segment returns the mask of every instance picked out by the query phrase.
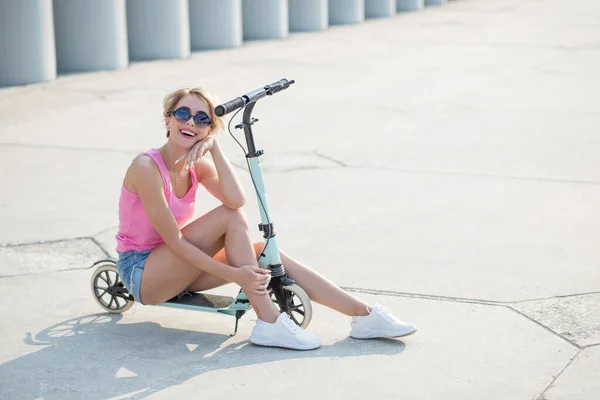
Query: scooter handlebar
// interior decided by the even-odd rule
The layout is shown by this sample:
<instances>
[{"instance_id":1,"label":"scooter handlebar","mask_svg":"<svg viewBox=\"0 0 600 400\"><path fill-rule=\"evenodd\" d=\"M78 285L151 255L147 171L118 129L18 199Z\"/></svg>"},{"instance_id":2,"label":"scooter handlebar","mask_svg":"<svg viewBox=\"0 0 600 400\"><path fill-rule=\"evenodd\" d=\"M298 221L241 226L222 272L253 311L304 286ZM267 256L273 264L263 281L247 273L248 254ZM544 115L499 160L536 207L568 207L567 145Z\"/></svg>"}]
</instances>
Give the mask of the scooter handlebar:
<instances>
[{"instance_id":1,"label":"scooter handlebar","mask_svg":"<svg viewBox=\"0 0 600 400\"><path fill-rule=\"evenodd\" d=\"M278 81L265 86L262 88L249 92L242 96L222 104L215 107L215 113L219 118L242 107L251 102L256 101L266 95L272 95L282 90L286 89L296 81L292 80L282 79Z\"/></svg>"}]
</instances>

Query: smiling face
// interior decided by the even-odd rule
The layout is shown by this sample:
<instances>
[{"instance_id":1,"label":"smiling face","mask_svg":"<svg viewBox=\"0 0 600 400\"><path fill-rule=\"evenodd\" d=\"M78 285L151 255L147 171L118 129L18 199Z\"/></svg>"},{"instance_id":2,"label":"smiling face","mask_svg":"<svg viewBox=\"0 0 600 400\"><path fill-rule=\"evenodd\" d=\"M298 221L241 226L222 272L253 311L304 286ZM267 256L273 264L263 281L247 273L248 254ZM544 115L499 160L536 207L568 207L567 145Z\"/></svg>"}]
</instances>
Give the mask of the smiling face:
<instances>
[{"instance_id":1,"label":"smiling face","mask_svg":"<svg viewBox=\"0 0 600 400\"><path fill-rule=\"evenodd\" d=\"M165 118L166 127L169 133L168 141L174 141L179 145L186 148L191 148L197 142L205 138L211 133L212 129L211 125L205 126L202 124L196 124L194 116L199 113L203 113L210 118L211 111L207 103L203 100L191 94L187 94L175 105L174 110L169 113ZM173 111L180 109L188 111L189 118L187 121L179 120L173 115Z\"/></svg>"}]
</instances>

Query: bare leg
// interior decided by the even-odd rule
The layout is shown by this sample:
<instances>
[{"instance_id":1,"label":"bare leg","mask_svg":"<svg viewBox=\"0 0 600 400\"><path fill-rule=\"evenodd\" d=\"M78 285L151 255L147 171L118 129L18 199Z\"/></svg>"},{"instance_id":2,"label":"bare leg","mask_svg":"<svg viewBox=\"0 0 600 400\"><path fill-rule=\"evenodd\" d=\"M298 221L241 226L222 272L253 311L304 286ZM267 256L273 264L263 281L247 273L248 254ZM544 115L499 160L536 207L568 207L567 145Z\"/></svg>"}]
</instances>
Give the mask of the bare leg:
<instances>
[{"instance_id":1,"label":"bare leg","mask_svg":"<svg viewBox=\"0 0 600 400\"><path fill-rule=\"evenodd\" d=\"M213 210L185 227L182 232L186 239L209 255L214 255L223 245L230 255L230 265L237 267L244 265L257 265L248 230L247 222L242 210L231 210L223 206ZM164 244L152 251L146 261L141 286L142 303L151 304L159 304L173 297L188 287L201 284L207 286L223 281L218 278L210 275L181 259ZM249 300L260 319L266 322L274 323L279 314L269 296L246 293Z\"/></svg>"},{"instance_id":2,"label":"bare leg","mask_svg":"<svg viewBox=\"0 0 600 400\"><path fill-rule=\"evenodd\" d=\"M301 287L302 287L312 300L323 305L349 316L364 316L370 314L367 310L368 304L346 291L345 291L326 278L315 271L307 267L280 251L280 255L287 274L291 278Z\"/></svg>"},{"instance_id":3,"label":"bare leg","mask_svg":"<svg viewBox=\"0 0 600 400\"><path fill-rule=\"evenodd\" d=\"M280 255L287 274L300 286L302 287L313 301L335 310L349 316L361 316L368 315L367 308L368 304L342 289L315 271L305 266L284 253L280 251ZM228 259L226 251L222 250L216 254L215 258L222 262L226 263ZM263 250L264 242L256 242L254 246L256 257Z\"/></svg>"}]
</instances>

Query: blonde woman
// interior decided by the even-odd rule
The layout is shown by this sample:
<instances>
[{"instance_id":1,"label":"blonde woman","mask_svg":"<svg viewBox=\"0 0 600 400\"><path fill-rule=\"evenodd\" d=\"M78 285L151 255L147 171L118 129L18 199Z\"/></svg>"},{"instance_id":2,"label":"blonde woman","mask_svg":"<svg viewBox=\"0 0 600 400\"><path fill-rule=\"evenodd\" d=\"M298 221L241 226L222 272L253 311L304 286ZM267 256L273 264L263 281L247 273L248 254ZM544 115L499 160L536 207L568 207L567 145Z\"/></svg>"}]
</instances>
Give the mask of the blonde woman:
<instances>
[{"instance_id":1,"label":"blonde woman","mask_svg":"<svg viewBox=\"0 0 600 400\"><path fill-rule=\"evenodd\" d=\"M256 345L283 347L304 350L319 348L320 338L297 326L285 313L279 313L267 292L270 271L258 267L257 254L263 249L263 243L252 244L246 218L242 209L245 203L245 194L232 166L221 149L215 135L223 126L223 121L214 114L215 105L206 91L197 88L176 90L165 97L163 115L168 139L163 146L142 153L133 160L124 177L119 204L119 230L117 235L118 269L124 284L137 301L143 304L160 304L184 291L204 291L232 282L237 284L243 289L258 317L249 340ZM417 331L415 326L398 320L386 309L378 304L370 305L341 289L318 273L281 252L281 258L287 274L303 288L312 300L352 317L350 336L357 338L396 337L409 335ZM201 186L223 204L194 220L196 193ZM209 152L212 160L205 156Z\"/></svg>"}]
</instances>

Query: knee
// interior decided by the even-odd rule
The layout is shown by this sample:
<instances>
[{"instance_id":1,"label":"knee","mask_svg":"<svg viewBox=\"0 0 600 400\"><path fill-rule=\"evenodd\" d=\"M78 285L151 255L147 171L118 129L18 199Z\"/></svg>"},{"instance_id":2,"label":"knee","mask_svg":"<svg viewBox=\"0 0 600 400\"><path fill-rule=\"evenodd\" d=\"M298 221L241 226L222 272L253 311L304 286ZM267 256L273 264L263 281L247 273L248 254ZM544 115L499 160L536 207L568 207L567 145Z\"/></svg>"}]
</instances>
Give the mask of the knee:
<instances>
[{"instance_id":1,"label":"knee","mask_svg":"<svg viewBox=\"0 0 600 400\"><path fill-rule=\"evenodd\" d=\"M231 209L224 206L222 206L223 210L221 210L225 213L228 223L228 225L233 228L239 230L248 230L248 221L245 213L242 208L235 209Z\"/></svg>"}]
</instances>

